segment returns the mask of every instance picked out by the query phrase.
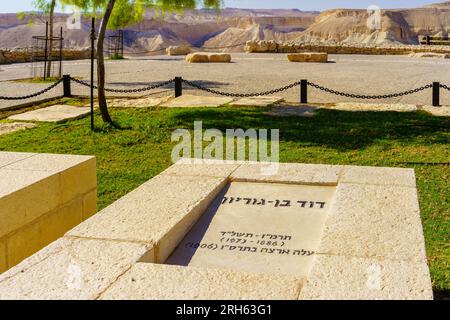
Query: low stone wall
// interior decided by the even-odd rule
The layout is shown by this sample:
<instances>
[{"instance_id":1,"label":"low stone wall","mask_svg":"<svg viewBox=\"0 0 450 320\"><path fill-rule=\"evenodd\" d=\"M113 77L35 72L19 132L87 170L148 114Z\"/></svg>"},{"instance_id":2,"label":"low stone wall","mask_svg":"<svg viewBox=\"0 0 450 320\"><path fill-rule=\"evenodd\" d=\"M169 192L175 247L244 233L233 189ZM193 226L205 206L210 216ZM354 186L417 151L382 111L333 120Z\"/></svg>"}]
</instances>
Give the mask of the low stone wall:
<instances>
[{"instance_id":1,"label":"low stone wall","mask_svg":"<svg viewBox=\"0 0 450 320\"><path fill-rule=\"evenodd\" d=\"M32 61L32 50L28 48L22 49L4 49L0 50L0 64L23 63ZM66 60L90 59L90 49L82 49L78 50L63 50L63 59Z\"/></svg>"},{"instance_id":2,"label":"low stone wall","mask_svg":"<svg viewBox=\"0 0 450 320\"><path fill-rule=\"evenodd\" d=\"M386 45L380 46L376 46L349 44L326 44L304 43L280 43L273 41L248 41L245 47L245 51L249 53L267 52L278 53L320 52L331 54L354 54L377 55L406 55L412 53L428 52L439 53L450 53L450 46L436 46L414 45L394 45L390 46Z\"/></svg>"},{"instance_id":3,"label":"low stone wall","mask_svg":"<svg viewBox=\"0 0 450 320\"><path fill-rule=\"evenodd\" d=\"M25 153L0 152L0 273L13 267L31 255L62 236L69 230L97 212L96 169L95 157L85 156L60 155Z\"/></svg>"}]
</instances>

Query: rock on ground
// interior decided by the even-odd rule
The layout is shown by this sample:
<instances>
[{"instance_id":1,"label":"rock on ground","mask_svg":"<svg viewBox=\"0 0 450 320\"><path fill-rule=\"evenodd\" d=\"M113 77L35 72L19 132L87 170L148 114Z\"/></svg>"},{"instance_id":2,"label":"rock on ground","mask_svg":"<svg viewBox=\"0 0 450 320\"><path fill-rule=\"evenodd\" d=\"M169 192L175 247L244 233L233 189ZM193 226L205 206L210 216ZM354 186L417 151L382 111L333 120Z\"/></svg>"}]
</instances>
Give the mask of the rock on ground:
<instances>
[{"instance_id":1,"label":"rock on ground","mask_svg":"<svg viewBox=\"0 0 450 320\"><path fill-rule=\"evenodd\" d=\"M306 52L304 53L296 53L288 54L288 60L292 62L313 62L324 63L328 62L328 54L326 53L310 52Z\"/></svg>"},{"instance_id":2,"label":"rock on ground","mask_svg":"<svg viewBox=\"0 0 450 320\"><path fill-rule=\"evenodd\" d=\"M419 58L433 58L444 59L448 59L450 58L450 54L441 53L427 52L422 52L418 53L412 53L409 55L410 57Z\"/></svg>"},{"instance_id":3,"label":"rock on ground","mask_svg":"<svg viewBox=\"0 0 450 320\"><path fill-rule=\"evenodd\" d=\"M17 131L24 130L30 128L32 128L36 126L36 124L30 123L26 123L14 122L12 123L0 123L0 135L2 135L15 132Z\"/></svg>"},{"instance_id":4,"label":"rock on ground","mask_svg":"<svg viewBox=\"0 0 450 320\"><path fill-rule=\"evenodd\" d=\"M166 49L166 51L169 56L186 55L190 53L191 53L191 48L187 46L183 45L179 46L170 46L170 47Z\"/></svg>"},{"instance_id":5,"label":"rock on ground","mask_svg":"<svg viewBox=\"0 0 450 320\"><path fill-rule=\"evenodd\" d=\"M231 62L231 56L230 54L220 53L194 53L187 55L186 60L187 62L192 63L227 63Z\"/></svg>"}]
</instances>

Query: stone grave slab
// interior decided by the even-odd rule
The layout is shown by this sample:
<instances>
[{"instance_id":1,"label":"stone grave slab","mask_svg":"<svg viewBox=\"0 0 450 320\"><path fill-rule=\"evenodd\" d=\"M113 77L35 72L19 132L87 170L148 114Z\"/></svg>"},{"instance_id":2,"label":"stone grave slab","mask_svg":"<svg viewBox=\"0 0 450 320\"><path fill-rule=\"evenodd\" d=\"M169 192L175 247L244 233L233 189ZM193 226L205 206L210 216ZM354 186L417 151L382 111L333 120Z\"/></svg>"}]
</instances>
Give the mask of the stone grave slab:
<instances>
[{"instance_id":1,"label":"stone grave slab","mask_svg":"<svg viewBox=\"0 0 450 320\"><path fill-rule=\"evenodd\" d=\"M231 103L230 105L233 106L240 106L244 107L249 106L249 107L253 106L258 107L266 107L280 102L283 101L283 97L264 96L260 96L262 97L257 97L243 98Z\"/></svg>"},{"instance_id":2,"label":"stone grave slab","mask_svg":"<svg viewBox=\"0 0 450 320\"><path fill-rule=\"evenodd\" d=\"M196 225L180 244L166 263L187 266L229 268L240 271L253 272L287 274L306 277L310 271L315 253L318 248L328 210L335 191L335 187L323 186L311 186L259 183L233 182L216 200Z\"/></svg>"},{"instance_id":3,"label":"stone grave slab","mask_svg":"<svg viewBox=\"0 0 450 320\"><path fill-rule=\"evenodd\" d=\"M15 122L13 123L0 123L0 135L2 135L31 128L35 127L37 125L32 123Z\"/></svg>"},{"instance_id":4,"label":"stone grave slab","mask_svg":"<svg viewBox=\"0 0 450 320\"><path fill-rule=\"evenodd\" d=\"M175 108L198 107L219 107L232 102L234 98L222 97L205 96L187 95L183 95L161 105L164 107Z\"/></svg>"},{"instance_id":5,"label":"stone grave slab","mask_svg":"<svg viewBox=\"0 0 450 320\"><path fill-rule=\"evenodd\" d=\"M11 116L7 119L13 120L24 121L49 122L60 122L82 118L90 113L90 108L84 107L78 107L66 105L56 105L52 106L27 112Z\"/></svg>"},{"instance_id":6,"label":"stone grave slab","mask_svg":"<svg viewBox=\"0 0 450 320\"><path fill-rule=\"evenodd\" d=\"M427 261L414 173L413 169L289 163L280 163L277 172L269 176L260 170L267 164L247 162L199 163L182 161L176 164L131 192L67 233L64 237L0 276L0 299L59 299L69 297L75 299L365 299L433 299L433 292ZM82 290L74 290L66 285L67 268L74 264L82 271L84 281L80 283ZM24 156L6 154L3 162L8 163ZM77 259L68 259L74 251Z\"/></svg>"}]
</instances>

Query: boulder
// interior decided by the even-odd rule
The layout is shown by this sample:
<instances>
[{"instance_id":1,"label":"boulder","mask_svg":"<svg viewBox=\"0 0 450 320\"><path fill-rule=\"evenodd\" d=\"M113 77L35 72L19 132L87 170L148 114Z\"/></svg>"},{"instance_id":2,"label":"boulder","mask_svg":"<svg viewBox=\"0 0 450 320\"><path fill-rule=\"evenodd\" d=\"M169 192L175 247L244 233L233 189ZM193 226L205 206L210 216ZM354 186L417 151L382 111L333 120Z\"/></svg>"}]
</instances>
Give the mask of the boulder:
<instances>
[{"instance_id":1,"label":"boulder","mask_svg":"<svg viewBox=\"0 0 450 320\"><path fill-rule=\"evenodd\" d=\"M187 46L183 45L179 45L181 46L171 46L166 49L166 53L170 56L185 55L191 53L191 48Z\"/></svg>"},{"instance_id":2,"label":"boulder","mask_svg":"<svg viewBox=\"0 0 450 320\"><path fill-rule=\"evenodd\" d=\"M186 56L186 61L190 63L208 63L209 61L209 59L208 54L204 53L191 53Z\"/></svg>"},{"instance_id":3,"label":"boulder","mask_svg":"<svg viewBox=\"0 0 450 320\"><path fill-rule=\"evenodd\" d=\"M8 63L8 61L5 56L3 51L0 51L0 64L4 64Z\"/></svg>"},{"instance_id":4,"label":"boulder","mask_svg":"<svg viewBox=\"0 0 450 320\"><path fill-rule=\"evenodd\" d=\"M213 53L208 55L209 61L211 63L230 63L231 61L231 56L230 54L220 53Z\"/></svg>"},{"instance_id":5,"label":"boulder","mask_svg":"<svg viewBox=\"0 0 450 320\"><path fill-rule=\"evenodd\" d=\"M324 63L328 62L328 54L323 52L307 52L303 53L296 53L288 54L288 60L292 62L313 62Z\"/></svg>"},{"instance_id":6,"label":"boulder","mask_svg":"<svg viewBox=\"0 0 450 320\"><path fill-rule=\"evenodd\" d=\"M264 40L260 40L258 41L249 41L247 42L245 47L244 48L245 51L249 53L256 52L277 52L278 48L278 44L275 41L271 40L268 41Z\"/></svg>"},{"instance_id":7,"label":"boulder","mask_svg":"<svg viewBox=\"0 0 450 320\"><path fill-rule=\"evenodd\" d=\"M230 54L220 53L193 53L191 54L190 54L186 57L186 61L190 63L227 63L231 62L231 56Z\"/></svg>"}]
</instances>

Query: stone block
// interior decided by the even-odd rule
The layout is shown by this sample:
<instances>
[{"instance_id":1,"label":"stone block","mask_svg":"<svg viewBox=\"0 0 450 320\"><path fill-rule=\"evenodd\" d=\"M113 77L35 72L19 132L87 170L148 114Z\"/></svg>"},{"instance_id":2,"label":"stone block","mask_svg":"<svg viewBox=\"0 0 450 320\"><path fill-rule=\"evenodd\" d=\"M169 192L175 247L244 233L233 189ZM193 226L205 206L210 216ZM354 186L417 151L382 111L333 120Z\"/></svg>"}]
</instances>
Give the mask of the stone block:
<instances>
[{"instance_id":1,"label":"stone block","mask_svg":"<svg viewBox=\"0 0 450 320\"><path fill-rule=\"evenodd\" d=\"M218 300L222 299L233 300L263 300L267 299L282 300L297 300L303 285L303 280L295 277L272 274L257 274L238 272L228 270L199 268L192 267L188 268L176 266L137 263L116 282L101 295L100 299L111 300L131 300L142 299L149 300L153 299L170 300Z\"/></svg>"},{"instance_id":2,"label":"stone block","mask_svg":"<svg viewBox=\"0 0 450 320\"><path fill-rule=\"evenodd\" d=\"M148 248L141 244L89 239L82 239L62 238L52 245L23 262L0 276L0 300L12 299L27 300L53 299L60 300L76 300L95 299L113 282L143 255L147 252Z\"/></svg>"},{"instance_id":3,"label":"stone block","mask_svg":"<svg viewBox=\"0 0 450 320\"><path fill-rule=\"evenodd\" d=\"M170 47L166 49L166 53L170 56L185 55L191 53L191 49L189 46L183 45L179 45L181 46L170 46Z\"/></svg>"},{"instance_id":4,"label":"stone block","mask_svg":"<svg viewBox=\"0 0 450 320\"><path fill-rule=\"evenodd\" d=\"M97 213L97 189L94 189L83 196L83 208L82 221L86 220L92 216Z\"/></svg>"},{"instance_id":5,"label":"stone block","mask_svg":"<svg viewBox=\"0 0 450 320\"><path fill-rule=\"evenodd\" d=\"M145 183L130 193L95 215L69 232L70 236L140 242L149 244L157 247L158 262L165 260L220 191L225 185L227 178L215 178L160 175Z\"/></svg>"},{"instance_id":6,"label":"stone block","mask_svg":"<svg viewBox=\"0 0 450 320\"><path fill-rule=\"evenodd\" d=\"M61 190L61 183L58 175L52 175L44 171L11 170L3 168L0 171L0 222L0 238L11 232L18 229L37 218L54 209L60 204Z\"/></svg>"},{"instance_id":7,"label":"stone block","mask_svg":"<svg viewBox=\"0 0 450 320\"><path fill-rule=\"evenodd\" d=\"M238 100L231 103L229 105L238 107L240 106L243 107L249 106L250 107L267 107L275 104L280 102L284 100L282 97L264 96L259 96L261 97L257 97L243 98Z\"/></svg>"},{"instance_id":8,"label":"stone block","mask_svg":"<svg viewBox=\"0 0 450 320\"><path fill-rule=\"evenodd\" d=\"M296 53L288 54L288 60L292 62L309 62L320 63L324 63L328 62L328 53L320 52L306 52L304 53Z\"/></svg>"},{"instance_id":9,"label":"stone block","mask_svg":"<svg viewBox=\"0 0 450 320\"><path fill-rule=\"evenodd\" d=\"M35 153L14 152L11 152L4 151L0 152L0 168L14 163L36 155Z\"/></svg>"},{"instance_id":10,"label":"stone block","mask_svg":"<svg viewBox=\"0 0 450 320\"><path fill-rule=\"evenodd\" d=\"M389 259L422 262L426 261L424 240L416 189L411 187L379 185L368 185L341 183L337 186L335 200L326 223L319 252L326 254L372 258L384 258Z\"/></svg>"},{"instance_id":11,"label":"stone block","mask_svg":"<svg viewBox=\"0 0 450 320\"><path fill-rule=\"evenodd\" d=\"M32 223L20 228L7 238L8 258L8 267L12 267L55 240L63 236L64 234L82 221L82 200L78 199L67 205L59 208L38 219Z\"/></svg>"},{"instance_id":12,"label":"stone block","mask_svg":"<svg viewBox=\"0 0 450 320\"><path fill-rule=\"evenodd\" d=\"M208 59L210 63L230 63L231 61L231 56L230 54L220 53L211 53L208 55Z\"/></svg>"},{"instance_id":13,"label":"stone block","mask_svg":"<svg viewBox=\"0 0 450 320\"><path fill-rule=\"evenodd\" d=\"M336 185L339 179L339 175L342 170L343 166L305 164L296 164L280 163L279 165L272 168L270 163L245 163L238 168L231 176L231 179L235 181L260 182L275 182L303 184L328 185Z\"/></svg>"},{"instance_id":14,"label":"stone block","mask_svg":"<svg viewBox=\"0 0 450 320\"><path fill-rule=\"evenodd\" d=\"M186 159L182 159L161 173L161 174L165 175L184 176L195 176L212 177L227 178L241 165L236 162L231 163L227 163L226 161L217 160L199 159Z\"/></svg>"},{"instance_id":15,"label":"stone block","mask_svg":"<svg viewBox=\"0 0 450 320\"><path fill-rule=\"evenodd\" d=\"M186 56L186 61L190 63L209 63L209 59L208 54L202 53L191 53Z\"/></svg>"},{"instance_id":16,"label":"stone block","mask_svg":"<svg viewBox=\"0 0 450 320\"><path fill-rule=\"evenodd\" d=\"M312 272L307 281L299 299L306 300L428 300L433 299L433 295L428 268L426 262L408 262L382 259L382 260L363 258L339 256L318 255Z\"/></svg>"},{"instance_id":17,"label":"stone block","mask_svg":"<svg viewBox=\"0 0 450 320\"><path fill-rule=\"evenodd\" d=\"M340 182L347 183L369 184L384 185L393 185L409 187L416 187L416 181L415 174L413 169L397 168L376 167L358 166L345 166L343 172Z\"/></svg>"},{"instance_id":18,"label":"stone block","mask_svg":"<svg viewBox=\"0 0 450 320\"><path fill-rule=\"evenodd\" d=\"M163 104L162 107L177 108L206 107L219 107L229 103L233 101L233 98L223 97L205 96L187 95L183 95L176 98L167 102L167 103Z\"/></svg>"}]
</instances>

